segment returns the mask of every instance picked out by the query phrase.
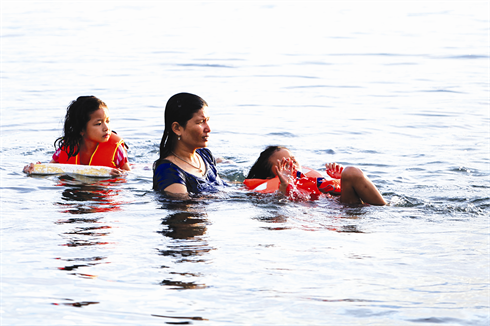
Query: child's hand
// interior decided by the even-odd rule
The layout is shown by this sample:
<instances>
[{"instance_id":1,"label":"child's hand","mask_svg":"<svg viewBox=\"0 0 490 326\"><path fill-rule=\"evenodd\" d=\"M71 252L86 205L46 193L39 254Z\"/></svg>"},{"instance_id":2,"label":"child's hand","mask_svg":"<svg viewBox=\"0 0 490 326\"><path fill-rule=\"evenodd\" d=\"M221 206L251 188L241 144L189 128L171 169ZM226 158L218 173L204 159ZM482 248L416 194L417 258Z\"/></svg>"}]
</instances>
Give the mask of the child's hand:
<instances>
[{"instance_id":1,"label":"child's hand","mask_svg":"<svg viewBox=\"0 0 490 326\"><path fill-rule=\"evenodd\" d=\"M30 174L34 171L34 163L31 163L28 165L24 166L23 171L25 173ZM42 163L38 161L38 162L35 163L36 164L40 164Z\"/></svg>"},{"instance_id":2,"label":"child's hand","mask_svg":"<svg viewBox=\"0 0 490 326\"><path fill-rule=\"evenodd\" d=\"M125 174L125 171L121 169L117 168L110 170L110 175L113 176L117 177L121 176Z\"/></svg>"},{"instance_id":3,"label":"child's hand","mask_svg":"<svg viewBox=\"0 0 490 326\"><path fill-rule=\"evenodd\" d=\"M341 179L341 175L343 170L343 168L341 165L334 163L329 163L325 165L326 169L326 173L331 177L335 179Z\"/></svg>"},{"instance_id":4,"label":"child's hand","mask_svg":"<svg viewBox=\"0 0 490 326\"><path fill-rule=\"evenodd\" d=\"M289 185L292 180L292 175L293 175L295 171L295 167L293 161L289 158L283 158L280 162L278 159L278 165L277 163L276 169L277 177L278 175L280 181L280 185L279 189L282 193L286 193L287 186Z\"/></svg>"}]
</instances>

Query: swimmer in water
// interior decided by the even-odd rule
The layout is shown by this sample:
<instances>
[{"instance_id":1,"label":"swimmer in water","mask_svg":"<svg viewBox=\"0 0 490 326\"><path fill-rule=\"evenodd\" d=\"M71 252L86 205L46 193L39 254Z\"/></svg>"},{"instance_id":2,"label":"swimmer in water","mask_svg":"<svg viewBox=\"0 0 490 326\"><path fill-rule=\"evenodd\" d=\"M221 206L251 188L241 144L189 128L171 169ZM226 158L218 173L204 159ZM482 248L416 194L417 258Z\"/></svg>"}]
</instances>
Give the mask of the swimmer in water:
<instances>
[{"instance_id":1,"label":"swimmer in water","mask_svg":"<svg viewBox=\"0 0 490 326\"><path fill-rule=\"evenodd\" d=\"M106 104L95 96L80 96L68 106L64 124L64 135L55 140L55 152L52 157L51 163L106 166L112 168L110 174L114 176L120 176L126 171L131 171L127 153L127 147L121 137L111 130L110 126L109 111ZM34 169L34 163L24 166L23 172L30 174Z\"/></svg>"},{"instance_id":2,"label":"swimmer in water","mask_svg":"<svg viewBox=\"0 0 490 326\"><path fill-rule=\"evenodd\" d=\"M173 195L186 195L190 193L214 192L226 184L219 177L216 165L217 161L207 148L210 132L208 105L200 96L187 93L180 93L171 97L166 104L165 113L165 127L160 146L160 158L154 162L153 172L153 189Z\"/></svg>"},{"instance_id":3,"label":"swimmer in water","mask_svg":"<svg viewBox=\"0 0 490 326\"><path fill-rule=\"evenodd\" d=\"M327 174L334 179L341 179L341 187L340 202L348 204L360 204L365 203L375 205L386 205L386 202L376 187L359 168L350 166L345 168L336 163L329 163L325 165ZM286 194L288 185L292 182L291 177L296 170L301 170L300 166L291 152L286 147L280 146L269 146L262 152L257 160L252 167L246 179L269 179L278 177L280 181L279 190L281 193Z\"/></svg>"}]
</instances>

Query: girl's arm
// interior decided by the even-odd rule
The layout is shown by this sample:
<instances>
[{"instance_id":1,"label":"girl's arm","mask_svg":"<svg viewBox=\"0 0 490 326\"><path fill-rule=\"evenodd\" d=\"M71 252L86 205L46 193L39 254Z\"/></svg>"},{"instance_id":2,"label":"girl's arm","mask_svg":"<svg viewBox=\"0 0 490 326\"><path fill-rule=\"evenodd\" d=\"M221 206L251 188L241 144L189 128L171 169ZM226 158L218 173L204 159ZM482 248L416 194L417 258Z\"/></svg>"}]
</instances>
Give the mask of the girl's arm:
<instances>
[{"instance_id":1,"label":"girl's arm","mask_svg":"<svg viewBox=\"0 0 490 326\"><path fill-rule=\"evenodd\" d=\"M131 171L131 168L129 164L129 161L125 161L127 162L120 168L123 170L127 171Z\"/></svg>"},{"instance_id":2,"label":"girl's arm","mask_svg":"<svg viewBox=\"0 0 490 326\"><path fill-rule=\"evenodd\" d=\"M117 149L117 151L115 157L114 162L117 167L117 168L113 170L111 174L116 176L120 175L124 173L124 171L131 171L131 169L126 149L122 143Z\"/></svg>"},{"instance_id":3,"label":"girl's arm","mask_svg":"<svg viewBox=\"0 0 490 326\"><path fill-rule=\"evenodd\" d=\"M126 170L127 171L131 171L131 166L130 168L129 162L127 159L126 161L121 167L117 168L111 170L110 174L113 176L120 176L124 174Z\"/></svg>"},{"instance_id":4,"label":"girl's arm","mask_svg":"<svg viewBox=\"0 0 490 326\"><path fill-rule=\"evenodd\" d=\"M24 173L31 174L34 170L34 164L41 164L43 163L39 161L35 163L31 163L28 165L24 166L23 171ZM58 163L52 159L49 163Z\"/></svg>"}]
</instances>

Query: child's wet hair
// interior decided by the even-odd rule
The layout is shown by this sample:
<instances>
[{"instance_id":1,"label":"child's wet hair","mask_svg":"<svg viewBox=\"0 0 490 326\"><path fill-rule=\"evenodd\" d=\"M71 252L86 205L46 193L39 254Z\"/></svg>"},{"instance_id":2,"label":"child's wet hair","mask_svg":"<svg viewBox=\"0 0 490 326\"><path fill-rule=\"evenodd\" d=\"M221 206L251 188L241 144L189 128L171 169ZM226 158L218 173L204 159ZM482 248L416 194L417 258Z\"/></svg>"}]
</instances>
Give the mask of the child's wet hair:
<instances>
[{"instance_id":1,"label":"child's wet hair","mask_svg":"<svg viewBox=\"0 0 490 326\"><path fill-rule=\"evenodd\" d=\"M81 96L71 102L67 109L64 125L63 136L57 139L54 144L56 149L61 148L68 152L68 157L78 155L80 144L83 138L80 132L84 131L92 113L103 107L107 108L107 105L101 100L94 96Z\"/></svg>"},{"instance_id":2,"label":"child's wet hair","mask_svg":"<svg viewBox=\"0 0 490 326\"><path fill-rule=\"evenodd\" d=\"M265 150L261 152L259 157L253 165L249 172L249 173L246 179L265 179L272 178L275 176L272 170L272 165L270 161L270 157L277 151L283 149L288 149L283 146L268 146Z\"/></svg>"}]
</instances>

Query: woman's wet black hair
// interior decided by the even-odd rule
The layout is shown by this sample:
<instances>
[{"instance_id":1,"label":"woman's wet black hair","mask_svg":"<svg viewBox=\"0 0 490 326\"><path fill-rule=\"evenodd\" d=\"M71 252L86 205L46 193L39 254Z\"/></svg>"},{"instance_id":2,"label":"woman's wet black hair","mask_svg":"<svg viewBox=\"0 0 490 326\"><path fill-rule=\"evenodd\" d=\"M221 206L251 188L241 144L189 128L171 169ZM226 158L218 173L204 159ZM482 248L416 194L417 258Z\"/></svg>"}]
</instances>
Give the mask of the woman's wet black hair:
<instances>
[{"instance_id":1,"label":"woman's wet black hair","mask_svg":"<svg viewBox=\"0 0 490 326\"><path fill-rule=\"evenodd\" d=\"M162 162L162 161L172 153L176 145L177 140L177 136L172 129L172 125L175 121L181 126L185 128L187 123L194 115L197 112L208 105L204 99L196 95L188 93L179 93L172 96L167 102L164 115L165 125L164 133L163 134L160 145L160 158L154 162L154 171Z\"/></svg>"},{"instance_id":2,"label":"woman's wet black hair","mask_svg":"<svg viewBox=\"0 0 490 326\"><path fill-rule=\"evenodd\" d=\"M90 121L90 115L102 107L108 108L106 104L95 96L81 96L71 102L67 109L65 119L63 132L64 132L63 136L55 140L54 145L56 149L60 148L68 153L68 158L77 155L80 149L80 145L83 139L81 132L85 130L88 122Z\"/></svg>"},{"instance_id":3,"label":"woman's wet black hair","mask_svg":"<svg viewBox=\"0 0 490 326\"><path fill-rule=\"evenodd\" d=\"M288 149L283 146L268 146L265 150L261 152L259 157L253 165L249 172L249 173L246 179L266 179L275 177L275 176L272 170L272 165L270 161L270 157L277 151L283 149Z\"/></svg>"}]
</instances>

